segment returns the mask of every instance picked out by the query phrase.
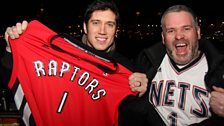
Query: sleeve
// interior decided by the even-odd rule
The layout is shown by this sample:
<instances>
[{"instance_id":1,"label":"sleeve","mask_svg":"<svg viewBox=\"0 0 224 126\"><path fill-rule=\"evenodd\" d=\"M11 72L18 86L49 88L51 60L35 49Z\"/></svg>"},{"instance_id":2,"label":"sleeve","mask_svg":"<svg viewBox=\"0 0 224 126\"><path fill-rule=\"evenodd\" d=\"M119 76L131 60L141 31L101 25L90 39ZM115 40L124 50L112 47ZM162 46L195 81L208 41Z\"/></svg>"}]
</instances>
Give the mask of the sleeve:
<instances>
[{"instance_id":1,"label":"sleeve","mask_svg":"<svg viewBox=\"0 0 224 126\"><path fill-rule=\"evenodd\" d=\"M133 57L133 61L135 66L133 67L135 67L135 71L146 73L147 73L147 71L151 68L152 64L150 64L151 62L150 63L149 59L144 51L144 50L138 54L134 59Z\"/></svg>"},{"instance_id":2,"label":"sleeve","mask_svg":"<svg viewBox=\"0 0 224 126\"><path fill-rule=\"evenodd\" d=\"M138 97L132 96L127 96L122 102L119 107L119 126L157 126L165 126L165 124L162 119L157 112L152 104L151 104L145 100L142 99Z\"/></svg>"},{"instance_id":3,"label":"sleeve","mask_svg":"<svg viewBox=\"0 0 224 126\"><path fill-rule=\"evenodd\" d=\"M224 57L223 53L220 52L217 47L215 47L213 43L210 41L204 39L200 41L200 46L199 46L201 49L205 54L208 62L209 70L206 75L205 77L205 81L208 88L212 90L212 86L215 85L215 86L224 88L224 84L223 86L224 80Z\"/></svg>"},{"instance_id":4,"label":"sleeve","mask_svg":"<svg viewBox=\"0 0 224 126\"><path fill-rule=\"evenodd\" d=\"M224 124L224 118L214 114L214 116L213 114L210 118L203 121L199 123L195 123L190 125L191 126L220 126Z\"/></svg>"},{"instance_id":5,"label":"sleeve","mask_svg":"<svg viewBox=\"0 0 224 126\"><path fill-rule=\"evenodd\" d=\"M12 58L12 54L6 51L5 51L4 55L1 60L1 62L3 66L4 67L8 69L12 69L12 61L13 63Z\"/></svg>"},{"instance_id":6,"label":"sleeve","mask_svg":"<svg viewBox=\"0 0 224 126\"><path fill-rule=\"evenodd\" d=\"M2 83L3 87L5 87L6 89L8 82L9 82L12 71L12 64L13 60L12 62L12 57L11 53L10 53L6 51L4 55L1 60L1 75L0 75L2 79Z\"/></svg>"},{"instance_id":7,"label":"sleeve","mask_svg":"<svg viewBox=\"0 0 224 126\"><path fill-rule=\"evenodd\" d=\"M220 61L216 63L216 67L215 65L213 69L212 69L206 74L205 79L206 84L209 88L210 89L212 90L212 87L213 85L219 87L224 88L224 57L222 57L222 60L220 57Z\"/></svg>"}]
</instances>

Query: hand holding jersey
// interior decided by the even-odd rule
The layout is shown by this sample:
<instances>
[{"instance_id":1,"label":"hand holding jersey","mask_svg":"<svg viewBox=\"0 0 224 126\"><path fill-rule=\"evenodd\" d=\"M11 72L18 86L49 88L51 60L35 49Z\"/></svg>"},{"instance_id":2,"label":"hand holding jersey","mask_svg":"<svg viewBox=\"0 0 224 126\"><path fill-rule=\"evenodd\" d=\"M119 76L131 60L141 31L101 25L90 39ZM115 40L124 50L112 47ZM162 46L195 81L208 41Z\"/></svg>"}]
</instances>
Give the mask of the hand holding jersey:
<instances>
[{"instance_id":1,"label":"hand holding jersey","mask_svg":"<svg viewBox=\"0 0 224 126\"><path fill-rule=\"evenodd\" d=\"M7 43L6 50L6 51L11 52L11 50L8 40L9 35L11 39L19 38L20 34L21 34L26 30L28 23L27 21L23 21L22 23L18 23L14 26L10 27L7 27L5 34L5 39Z\"/></svg>"},{"instance_id":2,"label":"hand holding jersey","mask_svg":"<svg viewBox=\"0 0 224 126\"><path fill-rule=\"evenodd\" d=\"M15 71L13 67L13 75L10 82L10 87L16 85L14 90L22 92L14 94L18 95L17 100L19 108L24 109L25 113L24 117L34 116L34 118L40 125L44 123L38 111L38 107L33 107L40 105L33 102L31 100L37 98L39 102L39 93L33 90L29 91L32 88L39 90L41 84L33 86L29 86L33 84L29 82L34 80L35 76L30 77L30 79L26 81L17 76L20 73L31 74L30 69L25 70L24 66L31 67L33 66L25 61L29 61L34 60L33 64L35 67L36 75L41 78L46 78L47 80L43 81L47 86L42 85L44 89L49 86L49 90L52 82L48 82L49 77L55 78L64 76L63 77L62 81L70 75L69 79L66 80L74 81L79 77L78 85L84 88L92 98L96 100L100 97L105 95L105 89L98 89L104 85L99 82L97 75L110 76L111 73L105 72L105 68L110 71L114 72L123 71L122 68L117 71L118 66L106 58L95 54L90 51L87 51L89 54L97 57L92 57L88 55L81 53L80 50L86 51L83 47L76 46L70 43L72 39L65 37L62 41L62 36L52 37L55 39L49 40L46 38L46 34L39 34L42 32L36 32L35 30L31 30L33 34L24 33L18 41L21 43L12 42L14 49L12 47L13 53L13 60L19 63L13 66L22 65L22 60L27 64L18 68L21 68ZM114 40L119 21L119 14L116 6L113 2L105 1L93 1L87 8L85 13L83 26L86 38L83 43L96 50L100 50L104 52L112 52L115 48ZM81 119L74 120L70 118L70 121L64 121L65 125L69 123L79 125L111 125L116 119L116 111L112 110L102 109L109 112L97 112L98 116L91 117L83 120L82 116L76 117ZM21 24L17 23L15 27L7 28L7 32L13 39L18 37L26 28L23 24L27 25L27 22ZM73 93L63 92L64 94L58 107L59 112L61 112L63 108L64 114L69 107L63 107L69 96L73 96ZM140 85L147 85L146 80L148 78L140 78L141 83L132 91L142 91L143 94L146 90L145 87ZM19 98L21 98L23 93L28 95L25 97L29 104L21 105ZM118 103L116 101L121 98L116 99L111 105L109 100L107 104L111 106ZM119 77L113 80L114 83L123 82L120 80L116 81ZM86 103L90 101L78 100L77 105L82 101ZM18 80L22 82L13 84L14 80ZM106 93L108 98L114 93ZM90 72L97 73L92 76L88 73ZM87 95L83 95L76 99L81 99ZM74 46L80 49L79 51L75 51ZM48 45L50 40L52 42L53 46ZM78 58L75 62L79 64L74 65L75 61L74 57ZM30 110L29 109L31 103L31 112L35 112L30 114L29 115ZM32 122L32 118L29 119L25 118L24 119ZM49 31L47 34L53 32L45 29L44 31ZM6 46L9 53L10 46ZM57 84L62 82L60 81L56 79ZM49 97L44 97L43 100L49 99ZM92 107L83 107L84 110ZM61 88L56 87L60 93ZM83 114L84 118L90 116ZM54 91L51 91L48 96L50 96ZM106 82L113 78L111 76ZM33 44L32 44L27 41L33 41ZM98 110L94 110L90 113L93 113ZM39 48L37 52L30 50L36 50ZM37 61L35 57L41 59ZM42 81L36 81L36 83L40 83ZM123 91L127 91L120 86ZM56 56L57 52L61 54ZM113 83L110 87L113 89ZM131 83L130 85L131 89L133 87ZM123 92L122 96L127 94ZM8 38L6 33L6 35L6 41ZM104 74L100 73L104 70ZM115 114L115 118L111 117ZM48 120L50 116L48 116L46 120ZM26 124L30 124L30 122L26 122ZM104 118L99 117L104 115ZM65 120L64 115L62 120ZM21 56L25 54L28 56ZM55 57L51 59L48 57ZM48 61L43 59L49 59ZM95 69L91 67L97 67ZM138 79L138 76L134 77ZM56 81L53 78L52 81ZM71 83L70 86L74 86ZM25 91L21 91L21 90L25 89ZM77 91L77 97L79 91ZM83 111L78 109L77 111ZM109 119L107 115L110 115ZM86 68L89 69L85 71ZM97 70L102 70L101 72ZM125 77L125 72L123 74ZM28 86L23 86L27 84ZM67 87L65 85L60 85ZM132 94L136 93L130 92ZM76 104L72 102L71 104ZM50 121L46 123L51 123ZM23 42L19 41L24 40ZM62 42L66 41L66 43ZM46 94L44 93L40 95ZM119 92L120 88L117 93Z\"/></svg>"},{"instance_id":3,"label":"hand holding jersey","mask_svg":"<svg viewBox=\"0 0 224 126\"><path fill-rule=\"evenodd\" d=\"M51 38L57 34L36 20L29 23L29 24L25 32L17 39L10 39L10 44L12 48L13 61L14 61L12 74L9 86L13 91L14 96L18 109L24 114L23 118L26 124L29 125L35 122L38 126L47 125L51 126L62 125L74 125L87 126L91 125L95 126L100 125L104 126L113 125L117 125L118 111L119 104L127 95L136 95L130 89L128 83L128 78L131 74L131 71L119 64L115 65L110 59L100 53L97 55L93 55L96 53L85 50L85 46L78 46L81 44L67 38L57 37L53 39ZM98 66L103 66L104 68L111 69L115 73L109 73ZM32 118L34 119L32 123Z\"/></svg>"},{"instance_id":4,"label":"hand holding jersey","mask_svg":"<svg viewBox=\"0 0 224 126\"><path fill-rule=\"evenodd\" d=\"M139 92L139 96L141 96L146 92L148 84L148 80L145 74L136 72L137 73L133 73L129 78L129 83L130 87L133 92ZM22 23L18 22L17 24L16 22L16 25L11 27L7 27L5 34L5 39L7 43L6 51L9 52L11 52L11 48L8 41L9 37L10 39L14 39L19 38L22 33L26 30L28 23L25 19Z\"/></svg>"},{"instance_id":5,"label":"hand holding jersey","mask_svg":"<svg viewBox=\"0 0 224 126\"><path fill-rule=\"evenodd\" d=\"M138 91L139 93L140 98L145 92L146 92L148 84L148 80L146 74L143 74L141 73L136 72L134 73L130 76L129 77L129 84L131 88L131 89L133 92Z\"/></svg>"}]
</instances>

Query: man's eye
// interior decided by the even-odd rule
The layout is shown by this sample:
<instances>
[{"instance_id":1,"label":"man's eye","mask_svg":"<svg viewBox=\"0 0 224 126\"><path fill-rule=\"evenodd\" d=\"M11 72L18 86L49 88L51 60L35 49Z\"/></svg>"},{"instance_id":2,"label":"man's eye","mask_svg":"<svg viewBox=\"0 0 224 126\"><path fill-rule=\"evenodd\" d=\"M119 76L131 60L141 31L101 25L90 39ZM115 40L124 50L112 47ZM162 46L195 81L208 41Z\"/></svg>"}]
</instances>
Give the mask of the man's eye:
<instances>
[{"instance_id":1,"label":"man's eye","mask_svg":"<svg viewBox=\"0 0 224 126\"><path fill-rule=\"evenodd\" d=\"M175 31L173 30L167 30L167 33L171 33Z\"/></svg>"},{"instance_id":2,"label":"man's eye","mask_svg":"<svg viewBox=\"0 0 224 126\"><path fill-rule=\"evenodd\" d=\"M191 30L191 28L187 27L183 29L186 31Z\"/></svg>"},{"instance_id":3,"label":"man's eye","mask_svg":"<svg viewBox=\"0 0 224 126\"><path fill-rule=\"evenodd\" d=\"M110 27L114 27L116 25L109 23L108 26Z\"/></svg>"},{"instance_id":4,"label":"man's eye","mask_svg":"<svg viewBox=\"0 0 224 126\"><path fill-rule=\"evenodd\" d=\"M98 24L98 22L93 22L93 24Z\"/></svg>"}]
</instances>

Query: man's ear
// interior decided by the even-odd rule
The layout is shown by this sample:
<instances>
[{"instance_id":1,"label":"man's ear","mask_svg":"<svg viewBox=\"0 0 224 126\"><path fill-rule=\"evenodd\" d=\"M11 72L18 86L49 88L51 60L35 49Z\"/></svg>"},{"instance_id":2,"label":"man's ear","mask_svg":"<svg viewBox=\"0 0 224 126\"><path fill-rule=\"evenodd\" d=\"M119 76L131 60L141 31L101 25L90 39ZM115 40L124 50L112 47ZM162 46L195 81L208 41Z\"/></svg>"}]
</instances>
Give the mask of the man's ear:
<instances>
[{"instance_id":1,"label":"man's ear","mask_svg":"<svg viewBox=\"0 0 224 126\"><path fill-rule=\"evenodd\" d=\"M165 46L165 40L163 32L161 32L162 42Z\"/></svg>"},{"instance_id":2,"label":"man's ear","mask_svg":"<svg viewBox=\"0 0 224 126\"><path fill-rule=\"evenodd\" d=\"M197 28L198 40L202 39L201 38L201 36L200 27Z\"/></svg>"},{"instance_id":3,"label":"man's ear","mask_svg":"<svg viewBox=\"0 0 224 126\"><path fill-rule=\"evenodd\" d=\"M83 25L84 33L87 34L87 26L85 22L83 22Z\"/></svg>"}]
</instances>

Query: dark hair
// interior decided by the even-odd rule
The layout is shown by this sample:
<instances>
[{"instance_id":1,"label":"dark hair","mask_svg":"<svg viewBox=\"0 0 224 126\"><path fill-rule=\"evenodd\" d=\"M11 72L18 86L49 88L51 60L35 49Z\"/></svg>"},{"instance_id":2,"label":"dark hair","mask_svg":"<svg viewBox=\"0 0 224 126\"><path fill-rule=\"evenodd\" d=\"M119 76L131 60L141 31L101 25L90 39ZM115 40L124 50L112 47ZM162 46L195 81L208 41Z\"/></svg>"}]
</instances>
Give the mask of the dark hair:
<instances>
[{"instance_id":1,"label":"dark hair","mask_svg":"<svg viewBox=\"0 0 224 126\"><path fill-rule=\"evenodd\" d=\"M161 25L163 30L164 28L164 19L167 14L173 12L179 12L184 11L190 13L192 15L194 23L197 29L198 27L198 25L197 16L193 10L185 5L176 5L169 7L163 14L161 20Z\"/></svg>"},{"instance_id":2,"label":"dark hair","mask_svg":"<svg viewBox=\"0 0 224 126\"><path fill-rule=\"evenodd\" d=\"M116 26L120 25L119 24L120 17L118 9L115 3L111 0L112 1L106 0L96 0L94 1L90 4L86 10L86 12L84 14L84 21L87 25L88 23L88 22L91 17L93 12L99 10L111 10L116 16Z\"/></svg>"}]
</instances>

